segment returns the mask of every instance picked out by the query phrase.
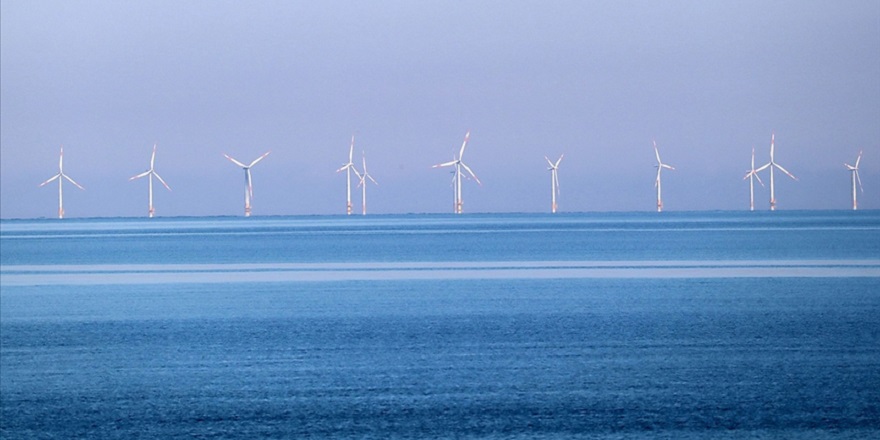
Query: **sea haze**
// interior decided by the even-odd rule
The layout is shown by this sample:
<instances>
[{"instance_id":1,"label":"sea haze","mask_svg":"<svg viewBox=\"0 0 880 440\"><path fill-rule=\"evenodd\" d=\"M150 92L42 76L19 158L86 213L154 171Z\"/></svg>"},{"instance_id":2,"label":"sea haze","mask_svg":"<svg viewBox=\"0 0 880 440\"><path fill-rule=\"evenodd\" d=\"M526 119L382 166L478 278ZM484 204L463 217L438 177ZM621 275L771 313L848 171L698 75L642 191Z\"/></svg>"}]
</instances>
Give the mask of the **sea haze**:
<instances>
[{"instance_id":1,"label":"sea haze","mask_svg":"<svg viewBox=\"0 0 880 440\"><path fill-rule=\"evenodd\" d=\"M868 438L880 433L880 214L873 212L663 213L528 215L219 218L44 220L0 221L0 437L7 438L689 438Z\"/></svg>"}]
</instances>

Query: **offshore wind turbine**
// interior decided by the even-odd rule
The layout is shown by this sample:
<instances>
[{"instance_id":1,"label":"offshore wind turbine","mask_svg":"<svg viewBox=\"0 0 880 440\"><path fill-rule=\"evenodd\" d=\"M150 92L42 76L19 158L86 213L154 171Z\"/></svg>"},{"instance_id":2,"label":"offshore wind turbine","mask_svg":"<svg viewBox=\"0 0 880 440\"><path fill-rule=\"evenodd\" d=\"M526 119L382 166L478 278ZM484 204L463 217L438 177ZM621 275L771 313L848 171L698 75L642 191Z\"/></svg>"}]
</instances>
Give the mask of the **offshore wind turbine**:
<instances>
[{"instance_id":1,"label":"offshore wind turbine","mask_svg":"<svg viewBox=\"0 0 880 440\"><path fill-rule=\"evenodd\" d=\"M148 176L149 185L148 183L149 191L148 189L149 199L149 207L148 214L150 219L154 216L153 195L153 177L155 177L170 191L172 190L154 169L154 165L157 145L155 143L153 150L150 163L150 168L146 171L140 174L134 176L129 179L129 181Z\"/></svg>"},{"instance_id":2,"label":"offshore wind turbine","mask_svg":"<svg viewBox=\"0 0 880 440\"><path fill-rule=\"evenodd\" d=\"M774 167L777 168L796 181L799 180L780 165L776 163L774 158L775 140L775 133L771 133L770 162L756 170L757 172L769 167L770 171L770 188L771 192L770 199L770 210L775 211L776 204L774 178Z\"/></svg>"},{"instance_id":3,"label":"offshore wind turbine","mask_svg":"<svg viewBox=\"0 0 880 440\"><path fill-rule=\"evenodd\" d=\"M64 212L63 205L63 188L62 184L64 179L66 179L80 189L84 191L84 188L63 172L63 146L61 144L59 162L59 173L50 178L39 185L41 187L57 179L59 184L58 189L59 200L58 217L59 219L63 219Z\"/></svg>"},{"instance_id":4,"label":"offshore wind turbine","mask_svg":"<svg viewBox=\"0 0 880 440\"><path fill-rule=\"evenodd\" d=\"M251 213L251 202L253 198L253 189L251 173L251 168L271 153L268 151L253 161L248 166L224 153L225 157L236 165L241 167L245 172L245 184L244 188L245 194L245 217L249 217Z\"/></svg>"},{"instance_id":5,"label":"offshore wind turbine","mask_svg":"<svg viewBox=\"0 0 880 440\"><path fill-rule=\"evenodd\" d=\"M473 178L477 183L481 185L480 181L470 168L462 161L463 156L469 137L469 130L466 134L458 156L454 156L453 161L443 163L432 166L434 168L454 166L455 175L454 177L455 187L454 212L461 215L463 203L461 192L461 180L462 174L461 169L464 168Z\"/></svg>"},{"instance_id":6,"label":"offshore wind turbine","mask_svg":"<svg viewBox=\"0 0 880 440\"><path fill-rule=\"evenodd\" d=\"M655 141L653 141L654 148L657 161L657 173L655 182L655 186L657 190L657 212L662 212L661 185L661 169L666 168L672 170L676 169L672 165L665 164L661 161L658 149Z\"/></svg>"},{"instance_id":7,"label":"offshore wind turbine","mask_svg":"<svg viewBox=\"0 0 880 440\"><path fill-rule=\"evenodd\" d=\"M756 170L754 162L755 158L755 151L753 146L751 158L751 168L744 177L743 180L750 179L750 211L754 211L754 179L756 178L763 187L764 185L760 178L758 174L759 171L765 169L766 165Z\"/></svg>"},{"instance_id":8,"label":"offshore wind turbine","mask_svg":"<svg viewBox=\"0 0 880 440\"><path fill-rule=\"evenodd\" d=\"M358 186L362 188L362 215L366 215L366 179L368 179L378 186L378 182L368 173L366 166L365 157L365 154L362 158L363 174L359 173L355 168L354 171L358 176L360 180Z\"/></svg>"},{"instance_id":9,"label":"offshore wind turbine","mask_svg":"<svg viewBox=\"0 0 880 440\"><path fill-rule=\"evenodd\" d=\"M848 164L844 164L852 174L852 194L853 210L857 210L857 201L856 182L858 181L859 187L863 193L863 189L858 172L859 163L862 156L862 151L860 151L854 166Z\"/></svg>"},{"instance_id":10,"label":"offshore wind turbine","mask_svg":"<svg viewBox=\"0 0 880 440\"><path fill-rule=\"evenodd\" d=\"M547 161L549 166L548 170L551 171L551 212L556 214L557 208L557 196L559 192L558 173L558 167L564 155L563 153L555 163L550 161L550 159L545 155L545 160Z\"/></svg>"},{"instance_id":11,"label":"offshore wind turbine","mask_svg":"<svg viewBox=\"0 0 880 440\"><path fill-rule=\"evenodd\" d=\"M354 136L352 136L351 140L349 156L349 161L343 165L343 166L336 170L337 173L342 171L346 171L347 181L347 206L346 211L347 215L351 215L352 211L351 194L351 171L355 172L356 175L360 176L353 164L353 154Z\"/></svg>"}]
</instances>

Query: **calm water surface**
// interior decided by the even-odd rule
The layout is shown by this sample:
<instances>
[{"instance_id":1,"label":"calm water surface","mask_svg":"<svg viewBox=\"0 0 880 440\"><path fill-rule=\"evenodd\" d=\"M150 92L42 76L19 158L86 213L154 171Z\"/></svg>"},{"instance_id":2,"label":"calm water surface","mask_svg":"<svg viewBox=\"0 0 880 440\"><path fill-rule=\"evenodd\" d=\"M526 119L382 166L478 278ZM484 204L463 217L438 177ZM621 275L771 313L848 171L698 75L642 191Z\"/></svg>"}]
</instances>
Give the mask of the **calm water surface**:
<instances>
[{"instance_id":1,"label":"calm water surface","mask_svg":"<svg viewBox=\"0 0 880 440\"><path fill-rule=\"evenodd\" d=\"M0 221L0 438L868 438L880 436L880 212L776 213L739 213L524 215L157 219L153 220Z\"/></svg>"}]
</instances>

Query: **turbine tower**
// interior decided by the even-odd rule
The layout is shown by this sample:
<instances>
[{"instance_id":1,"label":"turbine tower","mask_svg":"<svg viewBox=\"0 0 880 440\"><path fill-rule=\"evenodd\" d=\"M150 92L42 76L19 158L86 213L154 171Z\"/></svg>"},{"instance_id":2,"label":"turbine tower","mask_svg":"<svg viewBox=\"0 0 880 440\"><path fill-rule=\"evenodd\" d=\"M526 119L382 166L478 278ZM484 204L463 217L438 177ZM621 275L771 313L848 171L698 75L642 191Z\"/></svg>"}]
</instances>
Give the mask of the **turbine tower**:
<instances>
[{"instance_id":1,"label":"turbine tower","mask_svg":"<svg viewBox=\"0 0 880 440\"><path fill-rule=\"evenodd\" d=\"M852 174L852 198L853 210L857 210L857 201L856 182L858 181L859 187L863 193L863 189L858 172L859 163L862 155L862 151L860 151L854 166L848 164L844 164Z\"/></svg>"},{"instance_id":2,"label":"turbine tower","mask_svg":"<svg viewBox=\"0 0 880 440\"><path fill-rule=\"evenodd\" d=\"M342 171L346 171L347 181L347 206L346 211L347 215L351 215L352 211L351 194L351 171L355 172L356 175L360 175L354 167L353 162L353 154L354 136L352 136L350 148L349 159L347 163L343 164L343 166L336 170L337 173Z\"/></svg>"},{"instance_id":3,"label":"turbine tower","mask_svg":"<svg viewBox=\"0 0 880 440\"><path fill-rule=\"evenodd\" d=\"M242 168L245 173L245 185L244 189L245 193L245 217L249 217L251 214L251 202L253 198L253 188L251 174L251 168L271 153L268 151L253 161L248 166L224 153L225 157L236 165Z\"/></svg>"},{"instance_id":4,"label":"turbine tower","mask_svg":"<svg viewBox=\"0 0 880 440\"><path fill-rule=\"evenodd\" d=\"M64 212L63 205L63 188L62 184L64 179L66 179L80 189L84 191L84 188L67 175L63 173L63 146L61 144L59 162L59 173L50 178L39 185L41 187L57 179L59 183L58 192L59 199L58 218L63 219Z\"/></svg>"},{"instance_id":5,"label":"turbine tower","mask_svg":"<svg viewBox=\"0 0 880 440\"><path fill-rule=\"evenodd\" d=\"M799 180L780 165L776 163L774 158L775 140L775 133L771 134L770 158L770 162L769 162L755 171L760 171L769 167L770 171L770 189L771 193L770 198L770 210L775 212L776 204L774 178L774 167L777 168L796 181Z\"/></svg>"},{"instance_id":6,"label":"turbine tower","mask_svg":"<svg viewBox=\"0 0 880 440\"><path fill-rule=\"evenodd\" d=\"M743 180L748 179L750 180L750 211L754 211L754 179L757 179L763 188L764 185L758 174L758 172L766 168L766 165L758 169L755 169L754 161L755 157L755 151L753 146L751 158L751 168L744 177Z\"/></svg>"},{"instance_id":7,"label":"turbine tower","mask_svg":"<svg viewBox=\"0 0 880 440\"><path fill-rule=\"evenodd\" d=\"M653 141L654 148L657 161L657 173L655 182L655 186L657 190L657 212L662 212L661 185L661 169L666 168L672 170L676 169L672 166L667 164L662 163L656 143L656 141Z\"/></svg>"},{"instance_id":8,"label":"turbine tower","mask_svg":"<svg viewBox=\"0 0 880 440\"><path fill-rule=\"evenodd\" d=\"M148 183L149 203L149 208L148 212L149 218L154 218L153 193L153 177L155 177L170 191L172 190L154 169L154 165L157 145L155 143L153 150L150 163L150 168L146 171L140 174L134 176L129 179L129 181L148 176L149 185Z\"/></svg>"},{"instance_id":9,"label":"turbine tower","mask_svg":"<svg viewBox=\"0 0 880 440\"><path fill-rule=\"evenodd\" d=\"M378 183L367 171L365 160L365 154L362 158L363 174L359 173L355 168L354 171L359 177L359 182L358 186L362 188L362 215L366 215L366 179L368 179L378 186Z\"/></svg>"},{"instance_id":10,"label":"turbine tower","mask_svg":"<svg viewBox=\"0 0 880 440\"><path fill-rule=\"evenodd\" d=\"M469 137L470 132L468 131L465 136L464 140L457 158L454 156L453 161L443 163L432 166L432 168L454 166L455 174L454 178L455 188L454 212L458 215L462 213L463 202L461 192L461 182L462 174L461 169L464 168L473 178L477 183L481 185L480 181L470 168L462 161L463 154L465 150Z\"/></svg>"},{"instance_id":11,"label":"turbine tower","mask_svg":"<svg viewBox=\"0 0 880 440\"><path fill-rule=\"evenodd\" d=\"M551 171L551 212L556 214L557 208L557 196L559 192L558 173L558 167L564 155L563 153L555 163L551 162L549 158L546 155L545 158L549 166L548 170Z\"/></svg>"}]
</instances>

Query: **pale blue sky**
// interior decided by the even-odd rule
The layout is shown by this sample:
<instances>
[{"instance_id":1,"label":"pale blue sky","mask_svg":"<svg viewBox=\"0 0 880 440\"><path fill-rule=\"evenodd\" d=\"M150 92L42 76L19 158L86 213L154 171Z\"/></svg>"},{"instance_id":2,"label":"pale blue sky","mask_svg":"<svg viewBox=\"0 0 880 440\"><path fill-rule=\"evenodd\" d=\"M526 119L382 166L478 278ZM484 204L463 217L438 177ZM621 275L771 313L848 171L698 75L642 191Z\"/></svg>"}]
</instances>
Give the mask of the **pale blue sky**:
<instances>
[{"instance_id":1,"label":"pale blue sky","mask_svg":"<svg viewBox=\"0 0 880 440\"><path fill-rule=\"evenodd\" d=\"M334 171L346 161L349 138L355 134L357 159L365 149L370 172L381 185L368 187L369 207L373 213L451 212L450 174L429 166L452 159L468 129L473 133L465 159L485 185L464 184L465 212L548 212L550 179L543 157L562 154L560 211L651 211L655 204L652 138L656 138L664 161L678 168L662 175L665 210L748 209L748 183L742 180L754 145L759 165L768 161L770 133L776 131L776 160L801 179L777 178L778 209L849 209L849 175L844 166L863 148L861 209L880 209L880 1L606 1L463 2L451 1L205 2L27 1L4 0L0 5L0 214L4 218L55 216L58 190L36 185L56 173L59 144L65 144L65 171L87 189L64 188L67 217L146 216L147 183L127 179L147 169L153 142L159 142L156 169L175 191L156 187L155 201L157 216L242 214L242 172L221 156L224 152L246 162L271 149L273 153L254 168L254 215L295 215L345 213L345 177ZM757 207L766 210L769 190L756 189Z\"/></svg>"}]
</instances>

